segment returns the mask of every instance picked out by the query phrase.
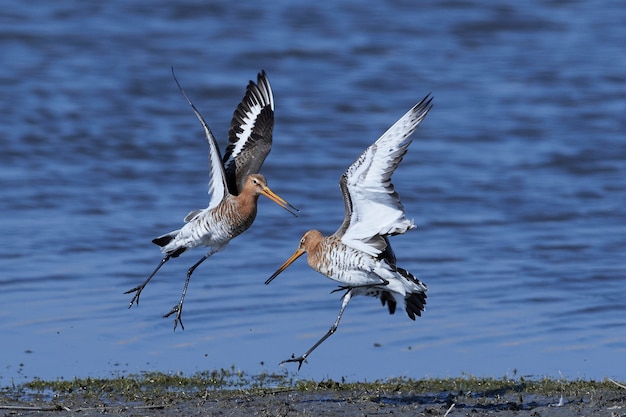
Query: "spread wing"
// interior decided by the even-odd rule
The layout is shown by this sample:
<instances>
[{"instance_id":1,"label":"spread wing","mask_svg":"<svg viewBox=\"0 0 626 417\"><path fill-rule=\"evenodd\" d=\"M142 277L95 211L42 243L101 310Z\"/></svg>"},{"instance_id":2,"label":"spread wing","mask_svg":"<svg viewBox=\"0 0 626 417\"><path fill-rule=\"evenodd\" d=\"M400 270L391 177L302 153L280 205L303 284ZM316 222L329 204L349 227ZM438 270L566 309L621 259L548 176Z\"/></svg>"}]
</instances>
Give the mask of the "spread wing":
<instances>
[{"instance_id":1,"label":"spread wing","mask_svg":"<svg viewBox=\"0 0 626 417\"><path fill-rule=\"evenodd\" d=\"M266 74L263 70L258 76L256 85L252 80L247 86L245 95L236 109L235 109L228 134L229 142L223 159L227 181L228 188L231 194L238 195L242 189L248 175L258 173L264 161L271 149L274 120L274 104L272 91Z\"/></svg>"},{"instance_id":2,"label":"spread wing","mask_svg":"<svg viewBox=\"0 0 626 417\"><path fill-rule=\"evenodd\" d=\"M432 107L430 93L404 115L379 138L376 142L366 149L341 177L340 184L344 202L345 212L344 221L335 234L347 245L375 256L380 255L386 248L388 244L385 236L404 233L416 226L406 218L403 206L391 181L391 176L406 153L411 142L410 136L415 131Z\"/></svg>"},{"instance_id":3,"label":"spread wing","mask_svg":"<svg viewBox=\"0 0 626 417\"><path fill-rule=\"evenodd\" d=\"M172 74L177 85L185 98L192 108L196 116L203 126L209 147L210 178L209 185L209 189L210 199L208 209L212 209L222 201L227 191L227 187L224 167L222 163L219 148L215 138L207 124L202 116L188 97L176 78L172 68ZM189 217L198 213L191 212L185 219L186 222L192 217Z\"/></svg>"}]
</instances>

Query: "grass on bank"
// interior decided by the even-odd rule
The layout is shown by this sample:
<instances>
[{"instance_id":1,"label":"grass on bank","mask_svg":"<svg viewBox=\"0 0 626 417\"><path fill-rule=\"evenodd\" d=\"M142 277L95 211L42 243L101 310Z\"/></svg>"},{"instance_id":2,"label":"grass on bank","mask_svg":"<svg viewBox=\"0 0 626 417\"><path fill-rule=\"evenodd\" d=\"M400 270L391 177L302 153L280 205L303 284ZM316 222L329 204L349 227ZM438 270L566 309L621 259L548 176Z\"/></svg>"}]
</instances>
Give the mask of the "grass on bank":
<instances>
[{"instance_id":1,"label":"grass on bank","mask_svg":"<svg viewBox=\"0 0 626 417\"><path fill-rule=\"evenodd\" d=\"M626 386L608 379L603 381L583 380L570 380L549 378L529 379L522 377L482 378L471 376L419 379L399 378L370 382L351 382L328 380L318 381L297 379L292 376L264 373L257 375L249 375L233 368L201 372L188 376L177 374L151 372L107 378L78 378L71 380L46 381L37 379L23 384L1 387L0 392L3 402L18 401L57 401L75 398L99 400L106 402L122 401L131 402L163 402L194 399L206 399L216 392L223 396L263 396L283 392L308 392L353 391L366 395L425 393L453 393L457 395L477 395L492 397L513 393L539 394L549 396L569 396L592 395L597 392L616 391L626 392Z\"/></svg>"}]
</instances>

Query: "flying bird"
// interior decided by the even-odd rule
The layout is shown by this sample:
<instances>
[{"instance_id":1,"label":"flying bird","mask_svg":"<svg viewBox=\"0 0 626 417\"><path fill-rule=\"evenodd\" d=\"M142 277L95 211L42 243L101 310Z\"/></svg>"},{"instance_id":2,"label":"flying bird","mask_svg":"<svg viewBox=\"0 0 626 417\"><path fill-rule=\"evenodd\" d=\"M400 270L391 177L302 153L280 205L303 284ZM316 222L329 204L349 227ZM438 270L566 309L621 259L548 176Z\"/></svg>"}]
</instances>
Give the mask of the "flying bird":
<instances>
[{"instance_id":1,"label":"flying bird","mask_svg":"<svg viewBox=\"0 0 626 417\"><path fill-rule=\"evenodd\" d=\"M391 180L391 176L400 163L412 141L410 137L432 108L430 93L404 115L373 144L365 150L340 178L340 185L346 213L343 222L334 234L325 237L319 230L309 230L302 236L295 252L264 284L268 284L304 253L308 253L307 262L310 267L342 285L334 291L345 291L338 316L326 334L301 356L290 358L280 363L299 362L298 370L314 350L336 331L345 309L353 296L361 295L379 298L383 306L387 305L390 314L394 314L397 304L403 306L410 319L420 316L425 307L428 287L408 271L396 265L396 257L390 245L389 236L403 233L415 227L413 221L406 218L405 211Z\"/></svg>"},{"instance_id":2,"label":"flying bird","mask_svg":"<svg viewBox=\"0 0 626 417\"><path fill-rule=\"evenodd\" d=\"M241 234L251 226L257 214L257 204L259 196L264 195L295 216L299 210L273 192L268 186L265 177L258 173L271 148L274 119L274 102L272 90L265 71L258 74L257 82L250 81L246 89L245 96L235 110L228 133L229 143L222 159L216 139L204 119L178 82L172 68L172 74L177 85L203 127L208 142L210 173L209 190L210 198L208 207L191 211L184 219L185 224L180 228L153 239L153 243L161 247L163 257L155 269L143 283L124 294L135 293L128 306L138 305L141 292L161 267L172 258L176 258L188 250L200 246L208 247L208 252L189 268L179 303L163 317L174 315L174 331L179 323L184 331L181 317L184 301L191 275L198 266L213 254L224 249L232 239Z\"/></svg>"}]
</instances>

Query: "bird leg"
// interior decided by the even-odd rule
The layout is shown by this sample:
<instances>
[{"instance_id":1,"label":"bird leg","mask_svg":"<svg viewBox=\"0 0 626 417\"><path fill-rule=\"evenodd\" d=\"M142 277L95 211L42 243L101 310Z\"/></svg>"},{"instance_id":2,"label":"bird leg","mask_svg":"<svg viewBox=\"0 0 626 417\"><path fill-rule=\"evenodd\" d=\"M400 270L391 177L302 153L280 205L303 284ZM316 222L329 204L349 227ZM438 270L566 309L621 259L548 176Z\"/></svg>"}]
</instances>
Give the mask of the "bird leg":
<instances>
[{"instance_id":1,"label":"bird leg","mask_svg":"<svg viewBox=\"0 0 626 417\"><path fill-rule=\"evenodd\" d=\"M389 283L389 281L381 277L377 277L381 280L381 284L364 284L353 286L340 286L332 291L331 290L331 294L337 292L345 290L349 290L357 288L371 288L379 286L387 286Z\"/></svg>"},{"instance_id":2,"label":"bird leg","mask_svg":"<svg viewBox=\"0 0 626 417\"><path fill-rule=\"evenodd\" d=\"M297 358L292 356L292 358L283 361L278 365L281 365L287 362L299 362L298 371L299 371L302 365L302 364L311 353L337 330L340 320L343 314L345 309L349 302L352 296L352 288L350 288L342 298L342 305L338 316L335 321L331 327L323 337L318 341L305 353Z\"/></svg>"},{"instance_id":3,"label":"bird leg","mask_svg":"<svg viewBox=\"0 0 626 417\"><path fill-rule=\"evenodd\" d=\"M154 270L146 280L140 285L128 291L124 292L124 294L128 294L134 292L136 293L131 300L129 306L130 309L136 301L137 306L139 303L139 298L142 291L149 282L157 272L172 256L166 254Z\"/></svg>"},{"instance_id":4,"label":"bird leg","mask_svg":"<svg viewBox=\"0 0 626 417\"><path fill-rule=\"evenodd\" d=\"M211 250L197 262L188 270L184 287L179 303L168 312L167 314L163 315L163 318L167 318L173 314L176 313L174 321L174 330L175 332L178 323L180 323L181 329L184 330L184 326L181 319L184 300L190 280L191 275L197 267L209 257L218 250Z\"/></svg>"}]
</instances>

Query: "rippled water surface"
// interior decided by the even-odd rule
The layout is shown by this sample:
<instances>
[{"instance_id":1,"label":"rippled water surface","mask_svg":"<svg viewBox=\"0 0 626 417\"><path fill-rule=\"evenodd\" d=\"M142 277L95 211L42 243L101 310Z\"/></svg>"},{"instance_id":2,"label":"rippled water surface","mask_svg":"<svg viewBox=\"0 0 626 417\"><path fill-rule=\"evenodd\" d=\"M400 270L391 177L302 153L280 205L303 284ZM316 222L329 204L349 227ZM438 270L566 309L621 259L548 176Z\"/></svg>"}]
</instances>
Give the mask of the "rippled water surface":
<instances>
[{"instance_id":1,"label":"rippled water surface","mask_svg":"<svg viewBox=\"0 0 626 417\"><path fill-rule=\"evenodd\" d=\"M341 304L333 282L309 269L303 258L267 287L262 283L294 251L301 233L313 227L332 234L344 217L337 179L348 165L393 122L428 92L433 92L435 106L414 137L415 141L393 179L408 213L420 228L392 240L399 264L430 285L427 311L414 323L400 312L390 317L375 299L354 298L337 332L313 354L298 375L302 377L369 380L395 376L522 375L625 379L626 343L626 115L626 9L619 0L602 3L524 1L499 6L477 1L373 2L207 2L190 0L179 2L38 2L37 6L15 1L0 14L0 84L3 94L0 116L0 228L3 238L0 266L0 385L40 378L68 378L153 371L192 372L234 366L247 372L295 372L296 366L278 367L278 362L311 346L331 325ZM207 148L201 128L171 79L171 66L224 146L232 111L241 98L247 81L266 69L277 101L274 146L262 170L273 189L303 211L297 219L263 198L255 225L195 271L185 303L184 331L172 332L172 320L160 318L178 301L187 268L204 254L199 248L167 263L144 291L139 308L127 309L130 297L122 293L143 281L161 258L151 238L177 228L190 210L207 206Z\"/></svg>"}]
</instances>

